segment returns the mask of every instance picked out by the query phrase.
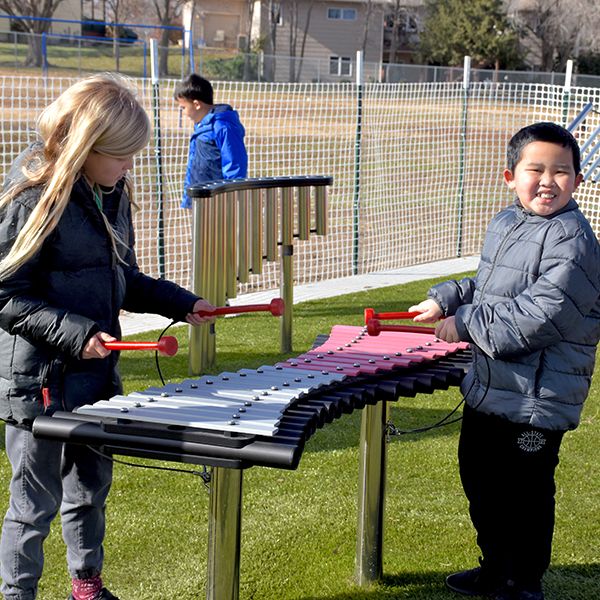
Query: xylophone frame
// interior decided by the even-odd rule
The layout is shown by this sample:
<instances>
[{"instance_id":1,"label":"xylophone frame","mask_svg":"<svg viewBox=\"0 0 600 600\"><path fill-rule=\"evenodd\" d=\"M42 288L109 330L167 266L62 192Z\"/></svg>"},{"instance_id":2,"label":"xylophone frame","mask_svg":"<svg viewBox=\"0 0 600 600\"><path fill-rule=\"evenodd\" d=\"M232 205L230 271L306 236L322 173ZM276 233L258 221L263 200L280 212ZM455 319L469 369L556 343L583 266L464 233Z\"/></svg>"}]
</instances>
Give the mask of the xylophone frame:
<instances>
[{"instance_id":1,"label":"xylophone frame","mask_svg":"<svg viewBox=\"0 0 600 600\"><path fill-rule=\"evenodd\" d=\"M208 520L207 600L239 600L241 542L243 470L255 465L273 466L295 470L299 463L303 443L291 453L258 440L246 446L253 436L233 433L233 446L222 446L222 436L202 429L196 432L174 431L168 438L156 440L150 436L148 424L137 424L134 438L119 433L118 424L103 423L100 418L69 413L57 413L53 416L38 417L33 424L34 436L72 443L87 444L98 447L107 454L120 454L207 465L212 466ZM386 372L392 377L374 385L372 377L350 376L350 387L370 389L362 409L359 455L359 487L355 572L356 581L361 586L366 586L381 578L383 570L383 535L386 474L386 427L388 419L388 401L394 401L403 396L413 396L420 391L429 392L459 384L470 362L464 345L459 357L450 356L452 374L439 375L444 362L434 359L415 367ZM321 344L310 353L311 358L327 360L327 353L320 351L325 345ZM373 344L363 328L360 343ZM357 346L346 343L348 353L360 351ZM412 380L414 385L396 386L397 381ZM339 347L338 361L343 364L344 348ZM423 346L431 346L435 353L435 344L423 342ZM173 436L181 445L170 444ZM398 333L383 333L379 339Z\"/></svg>"}]
</instances>

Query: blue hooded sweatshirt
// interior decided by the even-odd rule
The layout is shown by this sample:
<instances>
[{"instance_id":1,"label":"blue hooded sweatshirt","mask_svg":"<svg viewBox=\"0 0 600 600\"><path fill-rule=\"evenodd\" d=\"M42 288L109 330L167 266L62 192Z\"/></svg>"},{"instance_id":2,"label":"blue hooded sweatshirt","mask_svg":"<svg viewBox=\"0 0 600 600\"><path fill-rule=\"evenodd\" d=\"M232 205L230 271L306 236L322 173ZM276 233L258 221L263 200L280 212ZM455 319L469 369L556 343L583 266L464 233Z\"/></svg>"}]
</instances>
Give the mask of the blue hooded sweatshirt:
<instances>
[{"instance_id":1,"label":"blue hooded sweatshirt","mask_svg":"<svg viewBox=\"0 0 600 600\"><path fill-rule=\"evenodd\" d=\"M213 106L209 113L199 122L195 124L190 140L188 161L185 179L183 200L181 204L181 208L191 208L192 202L187 193L188 187L222 179L247 178L247 168L248 162L247 153L244 143L245 130L240 121L238 113L226 104L218 104Z\"/></svg>"}]
</instances>

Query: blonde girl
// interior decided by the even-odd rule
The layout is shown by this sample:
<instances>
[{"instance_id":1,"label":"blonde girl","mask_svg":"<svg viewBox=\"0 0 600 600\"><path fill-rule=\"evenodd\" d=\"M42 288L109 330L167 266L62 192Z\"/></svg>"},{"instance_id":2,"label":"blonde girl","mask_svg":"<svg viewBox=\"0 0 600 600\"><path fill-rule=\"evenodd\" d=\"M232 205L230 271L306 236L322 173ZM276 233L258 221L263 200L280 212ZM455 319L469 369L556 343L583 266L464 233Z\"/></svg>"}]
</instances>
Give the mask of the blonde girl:
<instances>
[{"instance_id":1,"label":"blonde girl","mask_svg":"<svg viewBox=\"0 0 600 600\"><path fill-rule=\"evenodd\" d=\"M203 320L193 313L214 308L209 303L169 281L154 279L140 272L136 262L131 211L131 188L128 172L132 168L134 155L144 148L150 137L149 119L126 81L114 75L94 75L71 86L44 110L38 120L39 139L17 157L7 177L0 200L0 418L6 422L6 450L12 469L9 506L4 520L0 542L0 591L6 600L34 600L43 568L43 544L55 515L60 512L68 569L72 579L70 600L113 600L118 598L104 587L101 576L104 554L105 503L112 479L112 463L83 447L32 438L31 425L36 416L92 403L122 392L116 354L104 348L104 342L120 338L119 311L152 312L196 325Z\"/></svg>"}]
</instances>

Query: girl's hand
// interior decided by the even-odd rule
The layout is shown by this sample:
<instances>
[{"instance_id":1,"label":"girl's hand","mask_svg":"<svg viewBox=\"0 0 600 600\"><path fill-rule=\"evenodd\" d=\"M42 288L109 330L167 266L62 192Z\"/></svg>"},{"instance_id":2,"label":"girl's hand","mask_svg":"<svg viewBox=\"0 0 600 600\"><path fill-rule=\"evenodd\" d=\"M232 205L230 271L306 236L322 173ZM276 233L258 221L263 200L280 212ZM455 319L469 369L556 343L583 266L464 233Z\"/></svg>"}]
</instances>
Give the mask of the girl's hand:
<instances>
[{"instance_id":1,"label":"girl's hand","mask_svg":"<svg viewBox=\"0 0 600 600\"><path fill-rule=\"evenodd\" d=\"M187 314L185 318L186 322L192 325L197 325L202 323L214 321L215 317L213 316L201 316L197 314L200 311L206 311L210 312L214 311L216 307L204 299L200 299L194 303L193 312Z\"/></svg>"},{"instance_id":2,"label":"girl's hand","mask_svg":"<svg viewBox=\"0 0 600 600\"><path fill-rule=\"evenodd\" d=\"M443 313L438 304L433 299L427 299L416 305L410 307L408 312L417 312L421 313L413 318L413 321L418 322L430 323L437 321L442 317Z\"/></svg>"},{"instance_id":3,"label":"girl's hand","mask_svg":"<svg viewBox=\"0 0 600 600\"><path fill-rule=\"evenodd\" d=\"M109 355L111 351L104 346L104 342L116 341L116 338L105 332L98 332L88 340L85 345L81 355L81 359L93 359L104 358Z\"/></svg>"}]
</instances>

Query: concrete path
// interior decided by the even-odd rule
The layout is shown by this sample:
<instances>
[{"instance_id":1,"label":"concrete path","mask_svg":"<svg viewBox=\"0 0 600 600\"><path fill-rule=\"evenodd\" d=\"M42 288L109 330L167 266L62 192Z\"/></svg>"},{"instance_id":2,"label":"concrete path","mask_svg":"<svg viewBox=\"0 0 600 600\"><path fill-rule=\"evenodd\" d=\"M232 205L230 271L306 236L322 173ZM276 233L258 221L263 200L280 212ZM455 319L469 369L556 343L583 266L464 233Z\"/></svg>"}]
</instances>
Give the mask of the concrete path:
<instances>
[{"instance_id":1,"label":"concrete path","mask_svg":"<svg viewBox=\"0 0 600 600\"><path fill-rule=\"evenodd\" d=\"M448 276L458 273L476 270L480 256L473 256L417 265L392 271L387 271L343 278L298 286L294 287L294 304L310 300L324 298L406 283L412 281ZM171 321L161 316L149 314L142 314L124 313L120 318L123 336L165 328ZM267 290L269 291L251 293L240 296L230 301L231 306L243 304L268 304L272 298L277 296L277 290Z\"/></svg>"}]
</instances>

